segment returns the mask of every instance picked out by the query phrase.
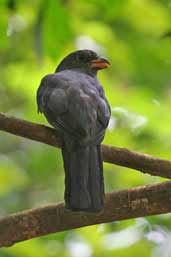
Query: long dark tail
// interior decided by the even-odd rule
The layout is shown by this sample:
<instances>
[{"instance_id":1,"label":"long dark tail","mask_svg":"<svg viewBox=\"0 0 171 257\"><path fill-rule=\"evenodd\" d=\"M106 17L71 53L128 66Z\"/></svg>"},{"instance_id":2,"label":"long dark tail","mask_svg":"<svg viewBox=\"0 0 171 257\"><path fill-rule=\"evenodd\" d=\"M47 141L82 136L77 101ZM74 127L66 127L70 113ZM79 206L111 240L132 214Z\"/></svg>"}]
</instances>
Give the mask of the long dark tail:
<instances>
[{"instance_id":1,"label":"long dark tail","mask_svg":"<svg viewBox=\"0 0 171 257\"><path fill-rule=\"evenodd\" d=\"M67 146L64 141L64 144L62 148L62 152L64 161L65 177L65 198L66 208L67 208L73 211L78 211L97 212L103 209L104 203L104 189L103 172L103 168L101 156L100 145L92 146Z\"/></svg>"}]
</instances>

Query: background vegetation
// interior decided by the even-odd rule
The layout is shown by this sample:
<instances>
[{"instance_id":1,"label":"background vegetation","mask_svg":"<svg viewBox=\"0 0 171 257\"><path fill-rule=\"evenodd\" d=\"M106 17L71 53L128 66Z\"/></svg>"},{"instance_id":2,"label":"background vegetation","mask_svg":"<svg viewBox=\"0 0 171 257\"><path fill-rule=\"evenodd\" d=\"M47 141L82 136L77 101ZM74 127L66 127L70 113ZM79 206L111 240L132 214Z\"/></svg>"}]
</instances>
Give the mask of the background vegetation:
<instances>
[{"instance_id":1,"label":"background vegetation","mask_svg":"<svg viewBox=\"0 0 171 257\"><path fill-rule=\"evenodd\" d=\"M99 78L103 85L112 109L112 118L105 139L105 143L135 150L170 160L171 152L171 44L170 38L161 36L170 31L171 25L171 0L165 0L47 0L0 0L0 111L25 119L46 124L45 118L37 113L35 95L41 79L45 74L52 73L61 59L72 50L83 48L90 48L108 57L112 65L109 69L100 73ZM89 227L55 234L17 244L12 247L0 250L0 257L47 257L51 256L72 257L95 257L108 256L129 257L138 255L140 257L156 256L171 257L171 215L167 214L153 217L142 218ZM0 132L0 216L30 208L41 206L46 204L63 200L64 178L63 166L60 151L42 144L20 138ZM105 164L104 170L106 191L158 182L161 178L154 177L121 167Z\"/></svg>"}]
</instances>

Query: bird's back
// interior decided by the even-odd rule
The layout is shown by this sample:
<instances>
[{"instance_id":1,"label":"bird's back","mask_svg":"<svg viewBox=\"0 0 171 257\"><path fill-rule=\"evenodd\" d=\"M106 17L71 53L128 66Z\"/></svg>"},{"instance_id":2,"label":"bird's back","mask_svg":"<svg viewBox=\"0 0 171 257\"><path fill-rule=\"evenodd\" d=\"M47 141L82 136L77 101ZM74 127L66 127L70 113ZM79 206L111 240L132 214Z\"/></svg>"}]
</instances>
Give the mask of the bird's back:
<instances>
[{"instance_id":1,"label":"bird's back","mask_svg":"<svg viewBox=\"0 0 171 257\"><path fill-rule=\"evenodd\" d=\"M77 136L79 139L83 138L84 143L86 137L88 141L92 138L98 137L98 135L104 132L108 123L110 115L110 111L109 106L105 98L103 90L97 79L90 76L81 72L69 70L65 70L54 74L48 75L44 77L40 85L37 96L38 105L40 111L44 113L49 122L55 127L67 133L67 132Z\"/></svg>"}]
</instances>

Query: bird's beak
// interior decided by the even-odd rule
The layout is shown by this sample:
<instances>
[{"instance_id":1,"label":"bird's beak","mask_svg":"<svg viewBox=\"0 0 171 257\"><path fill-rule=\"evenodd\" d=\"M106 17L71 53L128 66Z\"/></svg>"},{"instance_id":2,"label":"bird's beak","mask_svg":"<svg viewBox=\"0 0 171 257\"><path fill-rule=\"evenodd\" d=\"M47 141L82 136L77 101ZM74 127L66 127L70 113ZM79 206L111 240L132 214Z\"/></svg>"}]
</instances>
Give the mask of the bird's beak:
<instances>
[{"instance_id":1,"label":"bird's beak","mask_svg":"<svg viewBox=\"0 0 171 257\"><path fill-rule=\"evenodd\" d=\"M99 69L103 69L107 68L110 64L110 62L106 59L102 57L98 57L100 58L95 59L90 62L90 67L92 68Z\"/></svg>"}]
</instances>

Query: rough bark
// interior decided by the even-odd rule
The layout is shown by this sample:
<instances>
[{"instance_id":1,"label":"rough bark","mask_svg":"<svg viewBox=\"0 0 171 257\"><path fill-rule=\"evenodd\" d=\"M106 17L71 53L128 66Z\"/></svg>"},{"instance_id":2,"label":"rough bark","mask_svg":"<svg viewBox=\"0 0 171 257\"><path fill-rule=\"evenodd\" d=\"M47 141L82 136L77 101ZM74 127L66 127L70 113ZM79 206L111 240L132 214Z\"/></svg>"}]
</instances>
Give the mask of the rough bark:
<instances>
[{"instance_id":1,"label":"rough bark","mask_svg":"<svg viewBox=\"0 0 171 257\"><path fill-rule=\"evenodd\" d=\"M44 207L30 210L10 215L0 220L0 247L6 246L10 246L14 243L51 233L82 227L84 226L114 221L143 216L158 214L171 212L171 181L157 184L113 192L106 195L105 204L105 208L103 212L96 214L92 214L80 212L72 212L65 209L63 203L59 204L54 204Z\"/></svg>"},{"instance_id":2,"label":"rough bark","mask_svg":"<svg viewBox=\"0 0 171 257\"><path fill-rule=\"evenodd\" d=\"M129 150L125 148L114 147L112 146L102 145L101 148L104 161L110 163L138 170L144 173L148 173L154 176L158 176L167 178L171 178L171 161L159 159L148 155ZM37 141L56 147L61 147L61 141L60 134L56 130L46 126L26 121L8 116L0 113L0 130L8 132L15 135L20 136Z\"/></svg>"},{"instance_id":3,"label":"rough bark","mask_svg":"<svg viewBox=\"0 0 171 257\"><path fill-rule=\"evenodd\" d=\"M0 220L0 247L5 246L9 246L17 242L52 233L84 226L138 217L171 212L171 182L164 182L164 183L118 191L106 194L105 204L105 208L103 212L96 214L72 212L68 210L66 210L63 203L51 205L10 215ZM164 160L147 155L128 150L128 149L102 145L101 149L102 151L104 161L138 170L144 173L169 178L171 178L171 161ZM0 113L0 130L13 134L37 141L56 147L60 147L62 142L59 133L54 129L41 125L7 116Z\"/></svg>"}]
</instances>

